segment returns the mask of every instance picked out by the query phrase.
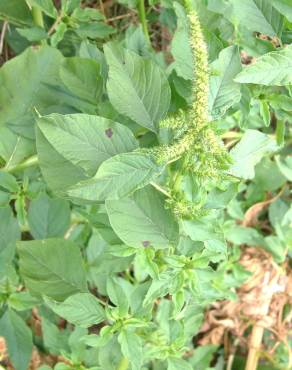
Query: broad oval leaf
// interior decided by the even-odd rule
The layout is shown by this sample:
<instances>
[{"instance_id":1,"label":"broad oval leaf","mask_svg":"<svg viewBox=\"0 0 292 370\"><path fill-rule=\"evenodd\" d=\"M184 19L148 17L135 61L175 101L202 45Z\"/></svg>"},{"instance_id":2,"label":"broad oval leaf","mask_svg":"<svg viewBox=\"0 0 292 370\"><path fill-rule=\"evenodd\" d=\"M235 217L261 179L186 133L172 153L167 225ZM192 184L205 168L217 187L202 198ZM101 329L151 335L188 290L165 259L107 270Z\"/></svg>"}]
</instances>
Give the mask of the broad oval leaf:
<instances>
[{"instance_id":1,"label":"broad oval leaf","mask_svg":"<svg viewBox=\"0 0 292 370\"><path fill-rule=\"evenodd\" d=\"M272 3L275 8L291 22L292 22L292 5L291 0L272 0Z\"/></svg>"},{"instance_id":2,"label":"broad oval leaf","mask_svg":"<svg viewBox=\"0 0 292 370\"><path fill-rule=\"evenodd\" d=\"M17 243L18 251L20 258L20 271L27 287L33 295L39 296L45 293L49 297L58 301L62 301L72 294L87 291L86 275L81 254L77 245L71 241L60 239L48 239L40 241L23 241Z\"/></svg>"},{"instance_id":3,"label":"broad oval leaf","mask_svg":"<svg viewBox=\"0 0 292 370\"><path fill-rule=\"evenodd\" d=\"M127 329L122 330L118 337L118 340L121 346L121 350L124 356L130 361L132 370L140 370L142 366L143 360L142 340L141 339L135 332L130 330L130 329L125 328Z\"/></svg>"},{"instance_id":4,"label":"broad oval leaf","mask_svg":"<svg viewBox=\"0 0 292 370\"><path fill-rule=\"evenodd\" d=\"M0 70L0 125L6 124L14 131L27 138L33 139L35 135L34 125L36 110L42 114L48 114L53 112L66 113L76 112L76 109L86 110L92 111L92 105L77 98L68 93L63 84L59 76L59 71L60 65L64 58L58 50L47 46L40 48L29 48L24 52L6 63Z\"/></svg>"},{"instance_id":5,"label":"broad oval leaf","mask_svg":"<svg viewBox=\"0 0 292 370\"><path fill-rule=\"evenodd\" d=\"M0 170L0 187L1 187L9 191L9 192L13 192L17 193L19 190L19 186L18 186L16 178L14 176L7 172L3 171Z\"/></svg>"},{"instance_id":6,"label":"broad oval leaf","mask_svg":"<svg viewBox=\"0 0 292 370\"><path fill-rule=\"evenodd\" d=\"M45 296L45 302L56 314L65 319L69 322L80 327L87 328L91 326L99 323L105 319L105 313L102 307L95 296L89 293L78 293L69 297L63 302L60 303L52 300Z\"/></svg>"},{"instance_id":7,"label":"broad oval leaf","mask_svg":"<svg viewBox=\"0 0 292 370\"><path fill-rule=\"evenodd\" d=\"M20 237L20 230L19 225L16 218L15 218L11 209L11 208L7 206L8 207L0 207L0 221L1 219L0 226L0 252L1 252L7 247L12 244L13 245Z\"/></svg>"},{"instance_id":8,"label":"broad oval leaf","mask_svg":"<svg viewBox=\"0 0 292 370\"><path fill-rule=\"evenodd\" d=\"M100 167L96 175L92 179L82 182L67 190L67 195L72 198L88 201L103 201L107 199L118 199L127 196L150 183L154 179L159 176L163 169L163 167L157 164L152 156L145 153L132 152L118 155L111 158L104 162Z\"/></svg>"},{"instance_id":9,"label":"broad oval leaf","mask_svg":"<svg viewBox=\"0 0 292 370\"><path fill-rule=\"evenodd\" d=\"M117 308L121 317L126 316L128 312L129 306L128 298L123 288L123 286L117 278L111 276L107 278L106 285L106 290L110 300Z\"/></svg>"},{"instance_id":10,"label":"broad oval leaf","mask_svg":"<svg viewBox=\"0 0 292 370\"><path fill-rule=\"evenodd\" d=\"M167 370L191 370L194 368L188 362L183 359L174 357L170 357L168 360L168 365Z\"/></svg>"},{"instance_id":11,"label":"broad oval leaf","mask_svg":"<svg viewBox=\"0 0 292 370\"><path fill-rule=\"evenodd\" d=\"M43 28L39 27L33 27L29 28L17 28L17 32L23 37L25 38L30 42L38 42L42 40L44 40L48 38L48 36L46 32Z\"/></svg>"},{"instance_id":12,"label":"broad oval leaf","mask_svg":"<svg viewBox=\"0 0 292 370\"><path fill-rule=\"evenodd\" d=\"M177 27L171 42L171 52L174 58L174 62L169 67L175 69L178 76L183 78L184 80L193 81L195 64L193 58L189 39L190 35L189 18L183 5L176 1L173 1L173 7L177 17ZM215 33L213 28L209 29L209 25L213 23L217 16L213 13L209 12L204 8L204 13L199 12L200 19L202 22L205 41L208 47L208 57L210 62L217 58L219 52L223 47L223 45ZM226 12L224 8L226 5L220 2L218 5L222 14ZM210 6L209 2L207 6ZM204 14L204 16L200 15Z\"/></svg>"},{"instance_id":13,"label":"broad oval leaf","mask_svg":"<svg viewBox=\"0 0 292 370\"><path fill-rule=\"evenodd\" d=\"M25 1L21 0L11 0L7 1L3 0L0 3L0 18L6 20L10 23L19 26L32 26L33 24L33 20L32 15L30 9L28 5Z\"/></svg>"},{"instance_id":14,"label":"broad oval leaf","mask_svg":"<svg viewBox=\"0 0 292 370\"><path fill-rule=\"evenodd\" d=\"M280 156L276 156L276 162L281 173L290 181L292 181L292 157L282 158Z\"/></svg>"},{"instance_id":15,"label":"broad oval leaf","mask_svg":"<svg viewBox=\"0 0 292 370\"><path fill-rule=\"evenodd\" d=\"M271 138L267 135L260 132L256 130L247 130L239 143L232 149L230 153L233 160L233 164L229 170L232 175L246 179L252 179L255 175L255 167L258 162L262 159L264 155L271 153L277 150L277 145L275 140Z\"/></svg>"},{"instance_id":16,"label":"broad oval leaf","mask_svg":"<svg viewBox=\"0 0 292 370\"><path fill-rule=\"evenodd\" d=\"M137 148L138 144L131 131L126 127L109 119L97 116L83 114L65 115L54 114L38 119L37 140L37 147L40 165L44 178L53 191L62 191L71 186L94 175L101 163L113 156L120 153L129 152Z\"/></svg>"},{"instance_id":17,"label":"broad oval leaf","mask_svg":"<svg viewBox=\"0 0 292 370\"><path fill-rule=\"evenodd\" d=\"M14 310L8 309L5 313L0 319L0 330L1 336L4 336L8 348L8 352L12 363L15 369L20 370L27 370L28 368L32 353L33 346L31 330L28 327L24 321Z\"/></svg>"},{"instance_id":18,"label":"broad oval leaf","mask_svg":"<svg viewBox=\"0 0 292 370\"><path fill-rule=\"evenodd\" d=\"M281 35L283 24L283 16L273 7L272 0L231 0L233 7L234 18L243 26L252 31L256 31L271 36Z\"/></svg>"},{"instance_id":19,"label":"broad oval leaf","mask_svg":"<svg viewBox=\"0 0 292 370\"><path fill-rule=\"evenodd\" d=\"M28 220L30 228L31 233L35 239L43 239L53 237L63 237L70 224L70 207L68 202L62 199L52 198L45 194L41 194L38 198L31 201L28 213Z\"/></svg>"},{"instance_id":20,"label":"broad oval leaf","mask_svg":"<svg viewBox=\"0 0 292 370\"><path fill-rule=\"evenodd\" d=\"M14 257L16 241L20 238L21 234L19 225L17 219L15 218L11 209L8 205L7 207L0 207L0 267L0 272L3 277L5 270Z\"/></svg>"},{"instance_id":21,"label":"broad oval leaf","mask_svg":"<svg viewBox=\"0 0 292 370\"><path fill-rule=\"evenodd\" d=\"M53 18L57 18L58 14L58 13L56 9L52 0L27 0L27 3L31 6L36 6L40 8L45 14Z\"/></svg>"},{"instance_id":22,"label":"broad oval leaf","mask_svg":"<svg viewBox=\"0 0 292 370\"><path fill-rule=\"evenodd\" d=\"M173 6L177 17L177 27L173 38L171 44L171 51L173 56L175 60L173 66L179 76L187 80L192 80L194 75L193 69L194 69L191 49L189 43L189 23L187 15L183 6L177 2L174 2Z\"/></svg>"},{"instance_id":23,"label":"broad oval leaf","mask_svg":"<svg viewBox=\"0 0 292 370\"><path fill-rule=\"evenodd\" d=\"M106 59L109 65L109 79L107 85L107 89L110 100L112 104L118 112L130 118L140 125L154 132L158 132L158 123L166 114L168 110L170 102L170 88L166 77L163 71L152 60L143 58L128 50L123 50L119 49L113 45L109 46L107 44L104 48Z\"/></svg>"},{"instance_id":24,"label":"broad oval leaf","mask_svg":"<svg viewBox=\"0 0 292 370\"><path fill-rule=\"evenodd\" d=\"M100 67L98 63L92 59L76 57L72 57L64 59L61 65L60 72L60 77L64 84L68 89L70 91L79 98L83 99L88 101L94 105L96 105L98 100L102 93L103 86L103 82L101 78Z\"/></svg>"},{"instance_id":25,"label":"broad oval leaf","mask_svg":"<svg viewBox=\"0 0 292 370\"><path fill-rule=\"evenodd\" d=\"M135 247L142 247L153 246L157 248L163 248L176 243L178 239L178 226L171 212L165 208L165 199L160 193L151 186L145 188L137 191L131 197L118 200L106 200L106 207L111 225L118 236L127 245Z\"/></svg>"},{"instance_id":26,"label":"broad oval leaf","mask_svg":"<svg viewBox=\"0 0 292 370\"><path fill-rule=\"evenodd\" d=\"M265 85L270 86L283 86L288 85L292 83L292 45L290 45L285 48L279 51L271 52L258 58L256 62L247 67L243 69L243 71L236 76L235 81L242 83L248 83Z\"/></svg>"},{"instance_id":27,"label":"broad oval leaf","mask_svg":"<svg viewBox=\"0 0 292 370\"><path fill-rule=\"evenodd\" d=\"M209 109L212 119L219 119L231 106L239 101L241 96L240 88L240 84L234 82L234 77L238 74L241 69L241 64L238 47L236 46L230 46L220 52L218 59L211 64L211 68L215 73L210 77L209 100Z\"/></svg>"}]
</instances>

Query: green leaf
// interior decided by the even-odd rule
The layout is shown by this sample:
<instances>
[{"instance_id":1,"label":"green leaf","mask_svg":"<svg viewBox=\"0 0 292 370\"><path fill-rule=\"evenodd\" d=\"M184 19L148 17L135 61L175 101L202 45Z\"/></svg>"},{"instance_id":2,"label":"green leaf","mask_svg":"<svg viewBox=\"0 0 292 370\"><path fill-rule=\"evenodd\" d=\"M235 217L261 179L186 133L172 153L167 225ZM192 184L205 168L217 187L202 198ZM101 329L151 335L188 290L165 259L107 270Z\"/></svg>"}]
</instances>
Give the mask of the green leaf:
<instances>
[{"instance_id":1,"label":"green leaf","mask_svg":"<svg viewBox=\"0 0 292 370\"><path fill-rule=\"evenodd\" d=\"M278 120L276 124L276 133L275 131L276 141L278 146L281 147L283 146L285 142L286 126L286 122L283 120Z\"/></svg>"},{"instance_id":2,"label":"green leaf","mask_svg":"<svg viewBox=\"0 0 292 370\"><path fill-rule=\"evenodd\" d=\"M25 291L21 291L10 294L10 295L7 302L9 306L10 307L17 311L24 311L30 309L31 309L40 303L38 299L32 296L29 292Z\"/></svg>"},{"instance_id":3,"label":"green leaf","mask_svg":"<svg viewBox=\"0 0 292 370\"><path fill-rule=\"evenodd\" d=\"M246 244L250 246L266 245L265 244L263 236L255 229L249 227L245 227L237 225L233 225L230 229L226 231L226 237L228 241L234 243L235 245L239 245Z\"/></svg>"},{"instance_id":4,"label":"green leaf","mask_svg":"<svg viewBox=\"0 0 292 370\"><path fill-rule=\"evenodd\" d=\"M95 296L89 293L77 293L67 298L64 302L60 303L54 301L46 297L45 298L45 302L55 313L69 322L73 324L81 327L86 328L90 327L101 322L105 319L105 315L104 311L102 307L98 301Z\"/></svg>"},{"instance_id":5,"label":"green leaf","mask_svg":"<svg viewBox=\"0 0 292 370\"><path fill-rule=\"evenodd\" d=\"M43 40L47 38L48 38L48 36L46 32L43 28L39 27L33 27L31 28L17 28L17 32L26 39L31 42L35 42Z\"/></svg>"},{"instance_id":6,"label":"green leaf","mask_svg":"<svg viewBox=\"0 0 292 370\"><path fill-rule=\"evenodd\" d=\"M154 262L155 255L155 251L152 247L148 248L144 246L145 245L147 246L148 241L144 241L144 245L143 246L144 248L139 247L138 251L137 248L133 248L136 254L134 264L135 262L135 277L139 280L143 280L143 278L139 279L141 276L149 274L153 279L157 279L159 276L159 270L158 266L156 262Z\"/></svg>"},{"instance_id":7,"label":"green leaf","mask_svg":"<svg viewBox=\"0 0 292 370\"><path fill-rule=\"evenodd\" d=\"M27 0L28 4L31 6L35 6L39 7L42 11L43 12L50 17L55 18L56 18L58 14L56 9L52 0Z\"/></svg>"},{"instance_id":8,"label":"green leaf","mask_svg":"<svg viewBox=\"0 0 292 370\"><path fill-rule=\"evenodd\" d=\"M62 9L64 12L64 13L68 14L72 13L75 9L80 7L80 1L82 0L61 0Z\"/></svg>"},{"instance_id":9,"label":"green leaf","mask_svg":"<svg viewBox=\"0 0 292 370\"><path fill-rule=\"evenodd\" d=\"M1 190L0 191L0 207L8 206L10 201L10 194L5 191Z\"/></svg>"},{"instance_id":10,"label":"green leaf","mask_svg":"<svg viewBox=\"0 0 292 370\"><path fill-rule=\"evenodd\" d=\"M266 192L273 192L280 188L285 184L286 180L284 176L279 169L276 162L268 157L266 157L255 167L255 177L253 180L256 186L256 190L263 193ZM273 176L270 176L272 172ZM277 160L277 155L276 158Z\"/></svg>"},{"instance_id":11,"label":"green leaf","mask_svg":"<svg viewBox=\"0 0 292 370\"><path fill-rule=\"evenodd\" d=\"M178 1L170 1L170 7L173 7L177 18L177 26L171 42L171 52L175 61L170 65L169 70L175 70L178 76L189 82L193 81L195 65L191 49L190 40L190 22L185 8ZM216 14L209 12L204 5L198 3L197 7L199 16L202 26L205 41L208 47L208 57L210 62L217 58L220 50L223 49L223 44L214 31L217 22ZM220 10L224 9L225 4L219 3ZM214 22L215 26L212 26ZM209 6L210 1L208 3Z\"/></svg>"},{"instance_id":12,"label":"green leaf","mask_svg":"<svg viewBox=\"0 0 292 370\"><path fill-rule=\"evenodd\" d=\"M178 75L186 80L192 80L194 75L193 70L194 69L191 49L189 43L189 23L187 15L183 6L177 2L174 2L173 6L177 17L177 27L173 38L171 44L171 51L173 56L175 60L172 66L176 71Z\"/></svg>"},{"instance_id":13,"label":"green leaf","mask_svg":"<svg viewBox=\"0 0 292 370\"><path fill-rule=\"evenodd\" d=\"M14 243L19 239L20 235L20 233L19 226L15 217L14 216L12 211L10 207L3 207L5 208L0 208L0 220L1 218L0 227L0 250L2 250L6 248L9 244Z\"/></svg>"},{"instance_id":14,"label":"green leaf","mask_svg":"<svg viewBox=\"0 0 292 370\"><path fill-rule=\"evenodd\" d=\"M118 200L106 200L106 207L111 225L116 233L125 244L135 247L144 247L153 246L159 248L167 247L177 242L178 236L178 226L171 212L165 208L165 199L160 193L150 186L138 191L131 197Z\"/></svg>"},{"instance_id":15,"label":"green leaf","mask_svg":"<svg viewBox=\"0 0 292 370\"><path fill-rule=\"evenodd\" d=\"M62 22L60 22L56 27L55 31L52 36L50 42L51 40L51 46L56 48L58 45L63 39L68 28L66 23Z\"/></svg>"},{"instance_id":16,"label":"green leaf","mask_svg":"<svg viewBox=\"0 0 292 370\"><path fill-rule=\"evenodd\" d=\"M287 244L282 241L281 241L279 237L272 235L268 235L270 236L265 237L265 245L263 245L264 248L270 253L271 253L276 262L280 264L284 262L286 258L287 252Z\"/></svg>"},{"instance_id":17,"label":"green leaf","mask_svg":"<svg viewBox=\"0 0 292 370\"><path fill-rule=\"evenodd\" d=\"M150 53L151 54L150 50L150 46L145 35L143 31L142 25L141 24L137 26L131 25L127 30L125 36L125 48L134 52L139 55L147 57Z\"/></svg>"},{"instance_id":18,"label":"green leaf","mask_svg":"<svg viewBox=\"0 0 292 370\"><path fill-rule=\"evenodd\" d=\"M213 214L211 213L208 215L199 219L189 220L183 220L182 225L185 232L193 241L201 241L203 242L211 240L223 240L223 234L221 225L220 218L218 218L218 211Z\"/></svg>"},{"instance_id":19,"label":"green leaf","mask_svg":"<svg viewBox=\"0 0 292 370\"><path fill-rule=\"evenodd\" d=\"M44 47L40 48L29 48L23 53L4 64L0 71L0 126L6 124L15 132L19 133L26 138L34 138L34 123L36 114L35 109L42 114L54 112L63 111L66 105L68 111L68 104L73 104L72 98L68 94L64 92L58 72L60 64L63 58L61 53L56 49L49 47ZM17 77L22 75L22 79Z\"/></svg>"},{"instance_id":20,"label":"green leaf","mask_svg":"<svg viewBox=\"0 0 292 370\"><path fill-rule=\"evenodd\" d=\"M18 164L35 153L35 145L33 141L20 136L16 134L6 127L0 124L0 134L1 138L0 143L0 152L1 162L2 158L6 163L5 167L8 169Z\"/></svg>"},{"instance_id":21,"label":"green leaf","mask_svg":"<svg viewBox=\"0 0 292 370\"><path fill-rule=\"evenodd\" d=\"M231 4L233 4L233 11L234 17L240 25L245 27L251 31L255 31L272 36L280 36L282 31L283 23L283 17L273 6L271 0L231 0Z\"/></svg>"},{"instance_id":22,"label":"green leaf","mask_svg":"<svg viewBox=\"0 0 292 370\"><path fill-rule=\"evenodd\" d=\"M30 228L31 233L35 239L43 239L53 237L63 237L70 224L70 208L68 203L64 200L55 198L51 198L45 194L41 194L38 198L33 200L30 204L28 215L28 220Z\"/></svg>"},{"instance_id":23,"label":"green leaf","mask_svg":"<svg viewBox=\"0 0 292 370\"><path fill-rule=\"evenodd\" d=\"M206 204L205 203L205 208L214 209L220 209L225 208L236 195L238 192L238 183L231 183L225 188L219 188L217 187L209 191Z\"/></svg>"},{"instance_id":24,"label":"green leaf","mask_svg":"<svg viewBox=\"0 0 292 370\"><path fill-rule=\"evenodd\" d=\"M211 362L213 358L214 354L218 348L218 346L214 345L203 345L205 346L200 346L195 349L190 361L192 368L194 368L197 370L203 370L207 369Z\"/></svg>"},{"instance_id":25,"label":"green leaf","mask_svg":"<svg viewBox=\"0 0 292 370\"><path fill-rule=\"evenodd\" d=\"M109 79L107 85L107 89L111 103L118 112L130 118L140 125L154 132L158 132L158 124L161 119L164 118L168 110L170 102L170 88L166 77L163 71L150 59L144 59L136 54L128 50L122 50L113 46L106 45L104 48L106 58L109 65Z\"/></svg>"},{"instance_id":26,"label":"green leaf","mask_svg":"<svg viewBox=\"0 0 292 370\"><path fill-rule=\"evenodd\" d=\"M160 274L159 279L152 280L152 282L143 302L143 306L145 306L153 304L153 301L159 297L163 297L164 296L169 292L170 286L169 282L172 277L173 276L171 276L165 272Z\"/></svg>"},{"instance_id":27,"label":"green leaf","mask_svg":"<svg viewBox=\"0 0 292 370\"><path fill-rule=\"evenodd\" d=\"M115 370L117 370L117 367L120 362L121 358L121 355L120 346L117 340L117 336L112 336L108 342L103 347L101 351L99 351L98 356L98 360L100 365L102 369Z\"/></svg>"},{"instance_id":28,"label":"green leaf","mask_svg":"<svg viewBox=\"0 0 292 370\"><path fill-rule=\"evenodd\" d=\"M9 21L9 22L18 26L25 25L25 26L29 26L33 25L33 21L31 13L29 8L26 2L22 0L0 0L0 19L3 19Z\"/></svg>"},{"instance_id":29,"label":"green leaf","mask_svg":"<svg viewBox=\"0 0 292 370\"><path fill-rule=\"evenodd\" d=\"M17 246L20 259L20 271L27 287L33 295L39 296L45 293L49 297L58 301L62 301L72 294L87 291L86 276L80 251L77 245L68 240L56 239L49 239L40 241L26 241L18 242Z\"/></svg>"},{"instance_id":30,"label":"green leaf","mask_svg":"<svg viewBox=\"0 0 292 370\"><path fill-rule=\"evenodd\" d=\"M119 333L118 340L121 346L121 350L126 359L130 360L132 370L141 370L142 364L142 342L139 336L133 332L129 330L125 329L120 334Z\"/></svg>"},{"instance_id":31,"label":"green leaf","mask_svg":"<svg viewBox=\"0 0 292 370\"><path fill-rule=\"evenodd\" d=\"M290 181L292 181L292 159L291 157L283 158L279 157L281 156L276 156L276 162L281 173Z\"/></svg>"},{"instance_id":32,"label":"green leaf","mask_svg":"<svg viewBox=\"0 0 292 370\"><path fill-rule=\"evenodd\" d=\"M69 352L68 337L68 332L64 330L59 330L57 326L51 322L44 316L43 316L41 320L41 325L44 347L47 349L54 355L60 355L58 354Z\"/></svg>"},{"instance_id":33,"label":"green leaf","mask_svg":"<svg viewBox=\"0 0 292 370\"><path fill-rule=\"evenodd\" d=\"M125 292L124 291L123 287L118 279L113 277L108 277L106 287L107 293L112 303L118 308L119 312L122 317L127 315L129 307L129 304L127 296Z\"/></svg>"},{"instance_id":34,"label":"green leaf","mask_svg":"<svg viewBox=\"0 0 292 370\"><path fill-rule=\"evenodd\" d=\"M5 313L0 320L0 330L1 336L4 336L8 349L9 356L15 369L20 370L27 370L31 358L33 346L32 339L32 335L31 331L25 323L21 317L12 310L8 309Z\"/></svg>"},{"instance_id":35,"label":"green leaf","mask_svg":"<svg viewBox=\"0 0 292 370\"><path fill-rule=\"evenodd\" d=\"M220 52L218 59L211 64L211 70L214 71L214 75L211 75L210 79L209 102L209 110L213 119L217 119L224 115L231 106L239 101L241 97L240 84L234 82L234 77L241 71L241 64L238 47L236 46L230 46Z\"/></svg>"},{"instance_id":36,"label":"green leaf","mask_svg":"<svg viewBox=\"0 0 292 370\"><path fill-rule=\"evenodd\" d=\"M90 8L86 7L86 8L75 8L72 14L72 18L75 18L77 21L82 22L86 22L95 21L104 20L104 15L98 10L94 8Z\"/></svg>"},{"instance_id":37,"label":"green leaf","mask_svg":"<svg viewBox=\"0 0 292 370\"><path fill-rule=\"evenodd\" d=\"M191 365L189 363L182 359L173 357L172 359L171 356L168 360L168 365L167 370L191 370L193 369Z\"/></svg>"},{"instance_id":38,"label":"green leaf","mask_svg":"<svg viewBox=\"0 0 292 370\"><path fill-rule=\"evenodd\" d=\"M70 197L77 199L89 201L103 201L106 199L118 199L129 195L139 189L144 187L157 177L161 172L163 168L155 162L151 155L135 152L117 155L103 162L94 178L80 183L68 190L67 193Z\"/></svg>"},{"instance_id":39,"label":"green leaf","mask_svg":"<svg viewBox=\"0 0 292 370\"><path fill-rule=\"evenodd\" d=\"M283 86L288 85L292 83L292 45L290 45L285 48L281 50L268 53L257 59L256 63L250 65L244 68L243 71L236 76L235 81L242 83L248 83L265 85L270 86Z\"/></svg>"},{"instance_id":40,"label":"green leaf","mask_svg":"<svg viewBox=\"0 0 292 370\"><path fill-rule=\"evenodd\" d=\"M19 186L18 185L15 177L7 172L1 171L0 169L0 187L1 187L11 192L15 192L16 194L19 190Z\"/></svg>"},{"instance_id":41,"label":"green leaf","mask_svg":"<svg viewBox=\"0 0 292 370\"><path fill-rule=\"evenodd\" d=\"M6 267L12 260L14 256L15 252L15 245L16 241L20 238L20 229L17 220L14 216L12 211L10 207L4 207L0 209L0 221L1 219L0 226L0 273L2 274Z\"/></svg>"},{"instance_id":42,"label":"green leaf","mask_svg":"<svg viewBox=\"0 0 292 370\"><path fill-rule=\"evenodd\" d=\"M239 143L232 149L230 153L233 160L233 164L229 170L232 175L246 179L252 179L255 175L255 166L264 156L277 150L277 145L274 139L271 138L267 135L255 130L247 130Z\"/></svg>"},{"instance_id":43,"label":"green leaf","mask_svg":"<svg viewBox=\"0 0 292 370\"><path fill-rule=\"evenodd\" d=\"M74 94L79 98L83 99L88 101L94 105L97 105L98 100L100 97L102 92L103 84L100 74L100 69L99 65L96 61L89 59L77 57L70 57L72 58L67 58L62 62L60 70L60 75L61 79L66 87Z\"/></svg>"},{"instance_id":44,"label":"green leaf","mask_svg":"<svg viewBox=\"0 0 292 370\"><path fill-rule=\"evenodd\" d=\"M260 114L264 122L264 124L267 128L269 126L271 121L271 117L270 113L269 104L264 100L259 100L260 108Z\"/></svg>"},{"instance_id":45,"label":"green leaf","mask_svg":"<svg viewBox=\"0 0 292 370\"><path fill-rule=\"evenodd\" d=\"M128 128L108 119L101 117L82 114L66 115L53 114L42 118L38 120L37 141L37 147L40 165L43 175L50 188L56 191L63 191L67 188L80 182L94 175L101 164L109 158L117 154L134 150L138 147L138 143L131 132Z\"/></svg>"},{"instance_id":46,"label":"green leaf","mask_svg":"<svg viewBox=\"0 0 292 370\"><path fill-rule=\"evenodd\" d=\"M84 23L80 23L78 27L79 28L75 28L75 31L80 38L85 39L89 38L92 39L102 39L106 38L112 34L116 32L116 29L109 25L105 23L101 22L88 22Z\"/></svg>"},{"instance_id":47,"label":"green leaf","mask_svg":"<svg viewBox=\"0 0 292 370\"><path fill-rule=\"evenodd\" d=\"M292 4L290 0L272 0L272 3L275 8L291 22L292 22Z\"/></svg>"}]
</instances>

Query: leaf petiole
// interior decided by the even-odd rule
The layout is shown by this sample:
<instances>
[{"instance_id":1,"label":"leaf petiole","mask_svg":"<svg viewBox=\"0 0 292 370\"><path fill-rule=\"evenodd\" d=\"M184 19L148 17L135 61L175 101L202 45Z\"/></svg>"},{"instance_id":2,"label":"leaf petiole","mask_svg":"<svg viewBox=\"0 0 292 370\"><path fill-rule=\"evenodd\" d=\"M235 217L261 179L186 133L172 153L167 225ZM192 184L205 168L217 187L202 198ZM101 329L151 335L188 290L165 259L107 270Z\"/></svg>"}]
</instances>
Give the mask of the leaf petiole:
<instances>
[{"instance_id":1,"label":"leaf petiole","mask_svg":"<svg viewBox=\"0 0 292 370\"><path fill-rule=\"evenodd\" d=\"M15 172L26 169L30 167L36 166L39 163L37 155L34 155L32 156L20 163L15 165L5 167L1 170L3 170L10 173Z\"/></svg>"}]
</instances>

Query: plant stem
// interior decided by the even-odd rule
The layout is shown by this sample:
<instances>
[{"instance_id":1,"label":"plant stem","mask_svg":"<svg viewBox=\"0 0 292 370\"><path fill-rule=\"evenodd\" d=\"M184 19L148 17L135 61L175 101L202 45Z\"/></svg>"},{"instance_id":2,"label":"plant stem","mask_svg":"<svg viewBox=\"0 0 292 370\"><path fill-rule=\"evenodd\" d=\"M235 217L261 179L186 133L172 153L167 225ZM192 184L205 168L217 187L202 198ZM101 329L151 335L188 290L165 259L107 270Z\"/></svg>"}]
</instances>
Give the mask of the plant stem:
<instances>
[{"instance_id":1,"label":"plant stem","mask_svg":"<svg viewBox=\"0 0 292 370\"><path fill-rule=\"evenodd\" d=\"M250 343L247 361L246 365L245 370L256 370L257 368L262 340L263 336L264 330L263 326L255 324L253 327L251 335Z\"/></svg>"},{"instance_id":2,"label":"plant stem","mask_svg":"<svg viewBox=\"0 0 292 370\"><path fill-rule=\"evenodd\" d=\"M243 135L243 133L241 132L230 131L228 132L227 132L221 135L221 138L224 139L236 139L236 138L240 139Z\"/></svg>"},{"instance_id":3,"label":"plant stem","mask_svg":"<svg viewBox=\"0 0 292 370\"><path fill-rule=\"evenodd\" d=\"M151 185L159 191L165 195L165 196L170 198L171 197L170 193L169 193L164 189L160 186L154 182L150 182Z\"/></svg>"},{"instance_id":4,"label":"plant stem","mask_svg":"<svg viewBox=\"0 0 292 370\"><path fill-rule=\"evenodd\" d=\"M40 26L38 27L44 28L44 24L43 17L41 9L37 6L32 6L32 15L35 26Z\"/></svg>"},{"instance_id":5,"label":"plant stem","mask_svg":"<svg viewBox=\"0 0 292 370\"><path fill-rule=\"evenodd\" d=\"M2 170L3 170L10 173L15 172L26 169L30 167L38 165L38 159L37 155L34 155L23 161L23 162L13 166L4 167Z\"/></svg>"},{"instance_id":6,"label":"plant stem","mask_svg":"<svg viewBox=\"0 0 292 370\"><path fill-rule=\"evenodd\" d=\"M129 365L129 360L127 358L123 357L120 362L117 368L117 370L127 370Z\"/></svg>"},{"instance_id":7,"label":"plant stem","mask_svg":"<svg viewBox=\"0 0 292 370\"><path fill-rule=\"evenodd\" d=\"M4 21L2 27L2 29L0 39L0 55L1 55L3 50L5 37L6 31L8 27L8 22L6 21Z\"/></svg>"},{"instance_id":8,"label":"plant stem","mask_svg":"<svg viewBox=\"0 0 292 370\"><path fill-rule=\"evenodd\" d=\"M138 11L140 22L141 22L143 31L145 36L148 43L151 44L150 38L147 25L146 13L145 10L145 4L144 0L138 0Z\"/></svg>"},{"instance_id":9,"label":"plant stem","mask_svg":"<svg viewBox=\"0 0 292 370\"><path fill-rule=\"evenodd\" d=\"M49 30L48 33L49 36L53 34L56 28L62 20L63 16L62 12L59 16L58 14L58 16L53 24Z\"/></svg>"},{"instance_id":10,"label":"plant stem","mask_svg":"<svg viewBox=\"0 0 292 370\"><path fill-rule=\"evenodd\" d=\"M233 364L235 358L236 348L238 346L239 342L238 338L237 338L234 343L234 347L228 358L226 370L232 370Z\"/></svg>"},{"instance_id":11,"label":"plant stem","mask_svg":"<svg viewBox=\"0 0 292 370\"><path fill-rule=\"evenodd\" d=\"M43 16L42 11L38 6L32 6L32 15L33 21L35 25L35 26L40 27L44 29L45 28ZM43 40L36 42L36 44L41 45L46 45L46 40Z\"/></svg>"}]
</instances>

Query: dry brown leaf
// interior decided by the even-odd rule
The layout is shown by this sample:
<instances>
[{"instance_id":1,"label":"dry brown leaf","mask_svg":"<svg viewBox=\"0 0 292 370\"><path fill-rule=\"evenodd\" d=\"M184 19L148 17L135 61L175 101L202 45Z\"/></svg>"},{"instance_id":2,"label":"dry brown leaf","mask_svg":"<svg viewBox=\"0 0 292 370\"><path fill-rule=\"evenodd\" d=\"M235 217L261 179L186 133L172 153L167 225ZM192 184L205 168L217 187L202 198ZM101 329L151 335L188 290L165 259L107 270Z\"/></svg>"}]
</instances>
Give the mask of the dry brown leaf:
<instances>
[{"instance_id":1,"label":"dry brown leaf","mask_svg":"<svg viewBox=\"0 0 292 370\"><path fill-rule=\"evenodd\" d=\"M271 202L271 200L267 200L267 201L260 202L255 204L248 209L244 216L243 223L242 221L242 226L247 227L252 227L256 225L258 221L258 217L261 211L263 211Z\"/></svg>"},{"instance_id":2,"label":"dry brown leaf","mask_svg":"<svg viewBox=\"0 0 292 370\"><path fill-rule=\"evenodd\" d=\"M272 203L278 199L282 194L285 189L285 185L275 197L274 197L261 202L259 202L250 207L245 214L243 219L242 226L247 227L251 227L255 226L258 222L258 217L260 213L261 212Z\"/></svg>"}]
</instances>

